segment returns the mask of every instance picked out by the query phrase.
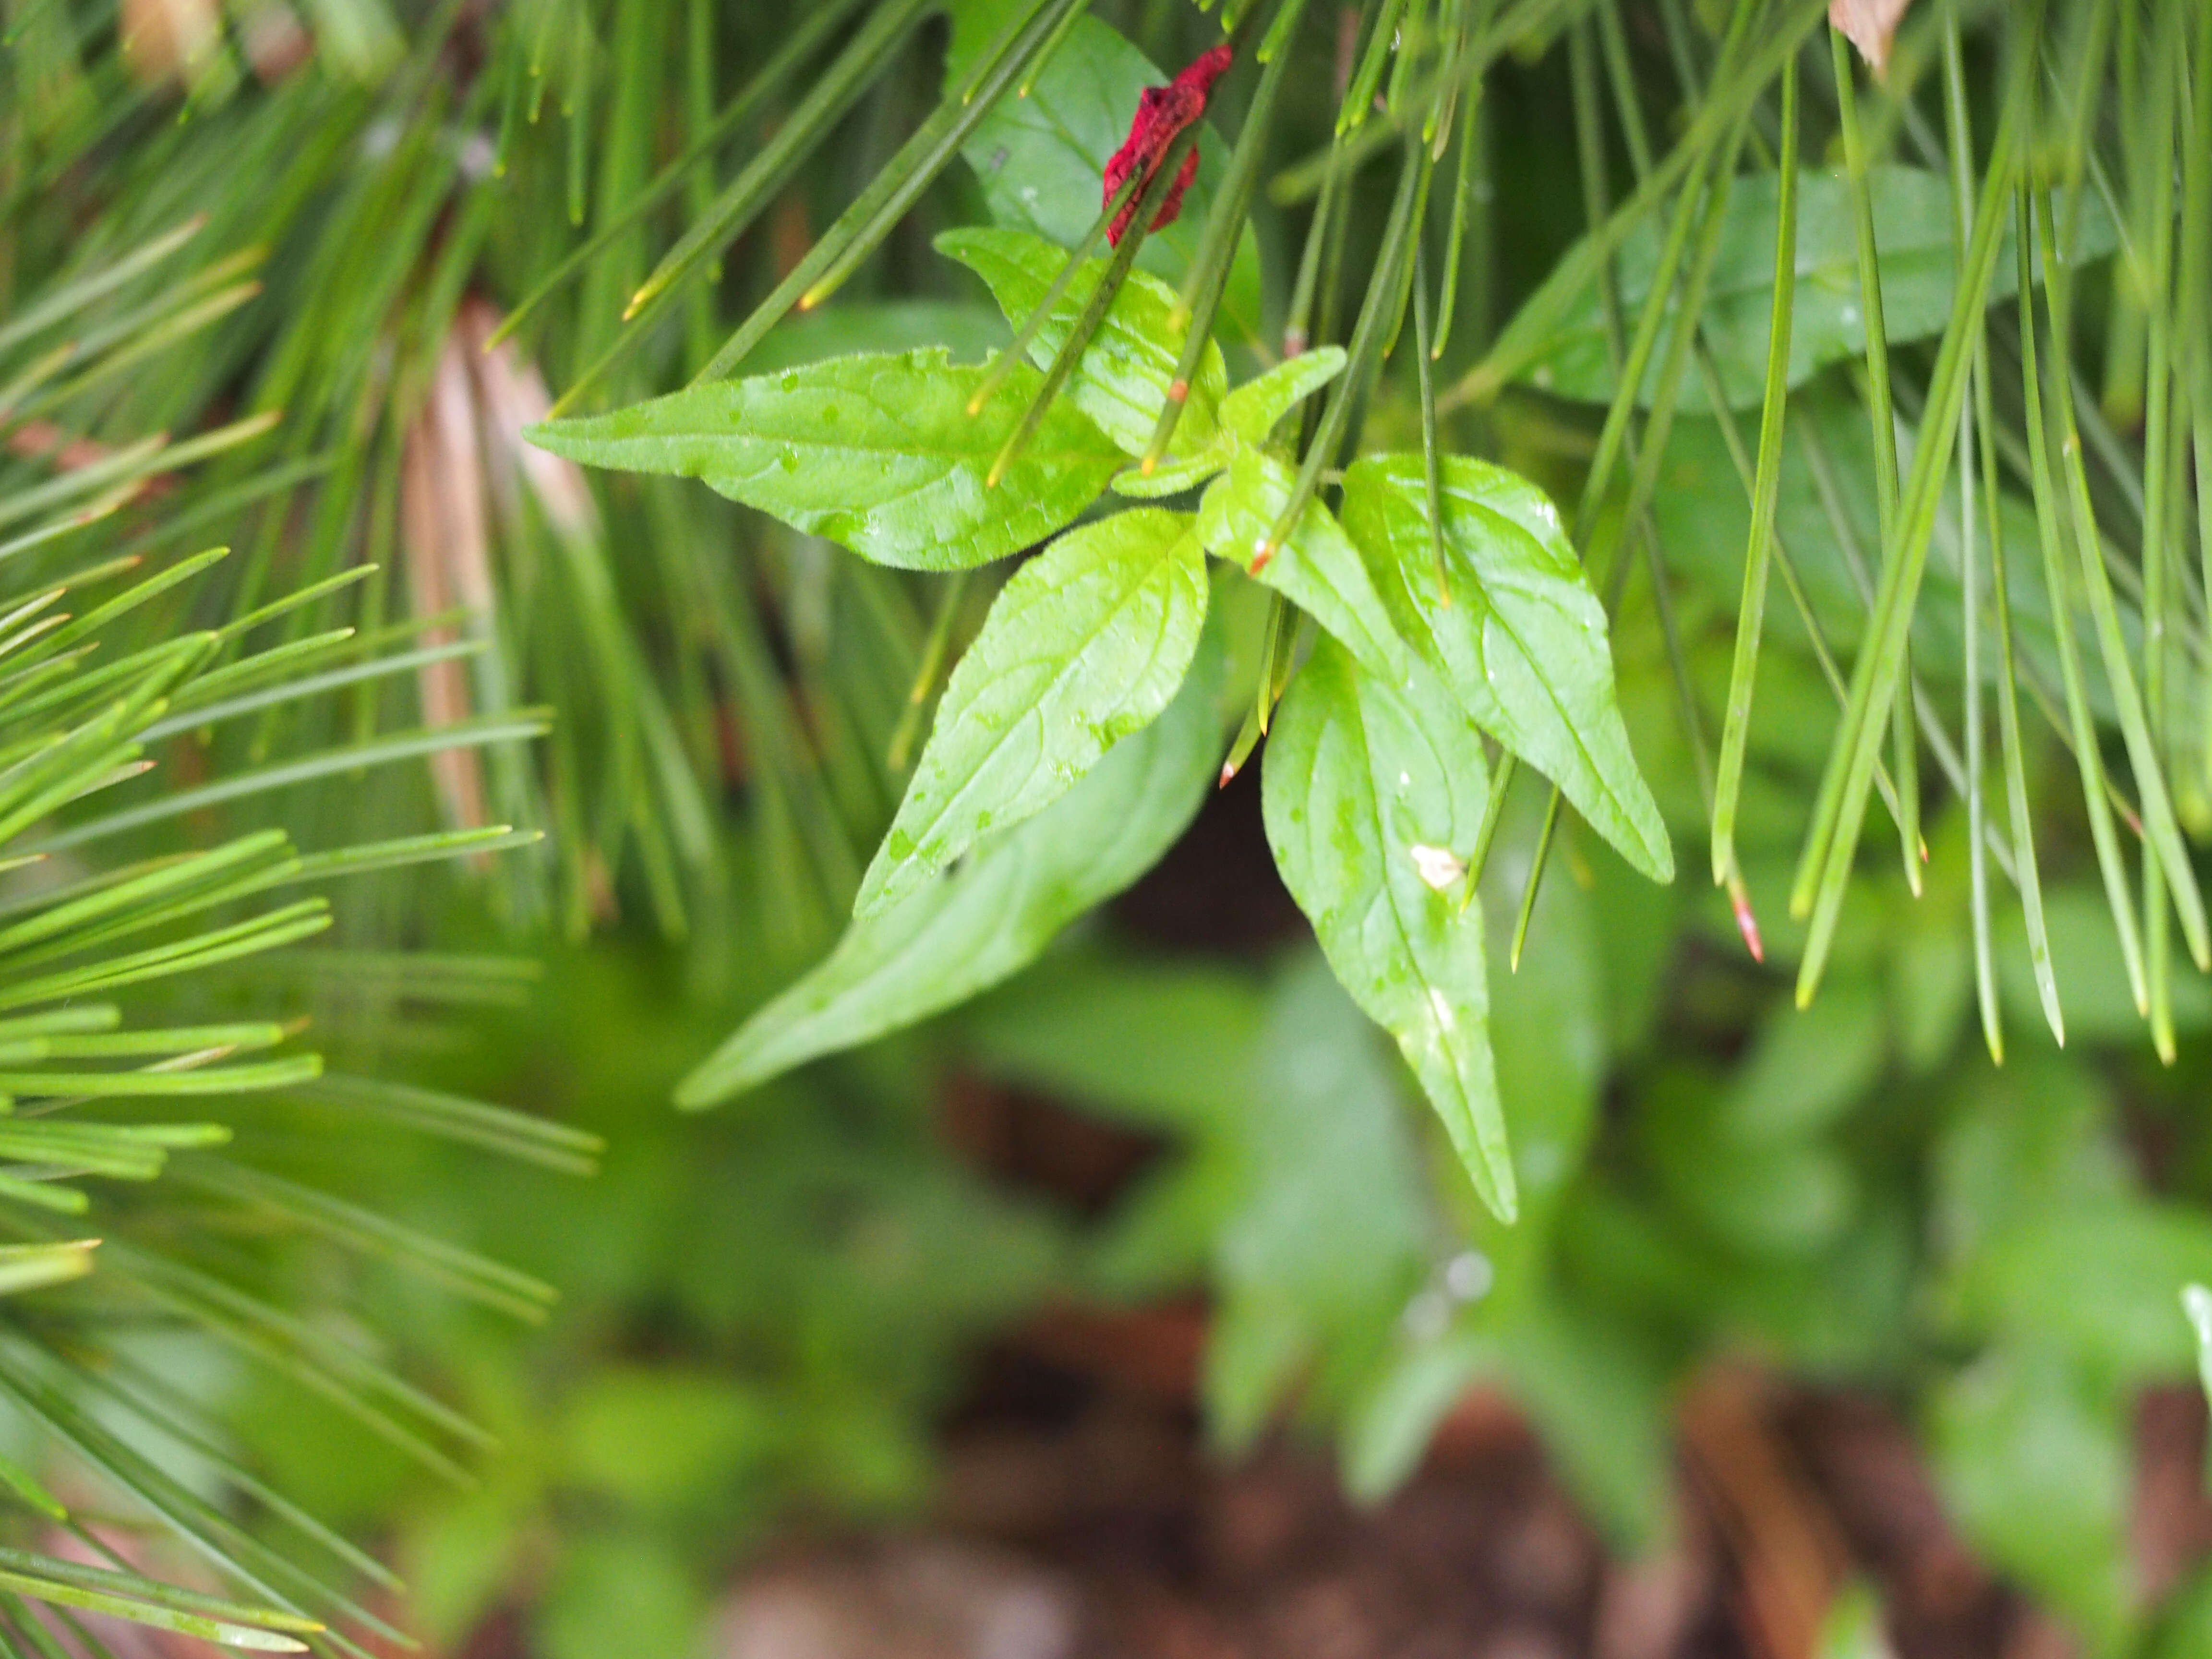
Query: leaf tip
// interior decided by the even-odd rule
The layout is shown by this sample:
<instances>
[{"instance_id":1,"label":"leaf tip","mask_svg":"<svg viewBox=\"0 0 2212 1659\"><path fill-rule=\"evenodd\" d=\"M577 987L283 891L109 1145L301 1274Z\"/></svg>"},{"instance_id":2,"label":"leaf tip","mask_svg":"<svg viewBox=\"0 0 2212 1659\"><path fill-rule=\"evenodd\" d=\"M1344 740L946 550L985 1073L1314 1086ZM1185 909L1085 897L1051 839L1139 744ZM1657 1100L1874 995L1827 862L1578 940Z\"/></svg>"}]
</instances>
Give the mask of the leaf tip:
<instances>
[{"instance_id":1,"label":"leaf tip","mask_svg":"<svg viewBox=\"0 0 2212 1659\"><path fill-rule=\"evenodd\" d=\"M1729 884L1729 896L1737 927L1753 961L1763 964L1765 959L1762 937L1747 894L1740 878L1734 878Z\"/></svg>"},{"instance_id":2,"label":"leaf tip","mask_svg":"<svg viewBox=\"0 0 2212 1659\"><path fill-rule=\"evenodd\" d=\"M720 1103L730 1091L720 1086L717 1079L702 1067L686 1077L677 1086L672 1095L672 1103L678 1111L695 1113L705 1110Z\"/></svg>"}]
</instances>

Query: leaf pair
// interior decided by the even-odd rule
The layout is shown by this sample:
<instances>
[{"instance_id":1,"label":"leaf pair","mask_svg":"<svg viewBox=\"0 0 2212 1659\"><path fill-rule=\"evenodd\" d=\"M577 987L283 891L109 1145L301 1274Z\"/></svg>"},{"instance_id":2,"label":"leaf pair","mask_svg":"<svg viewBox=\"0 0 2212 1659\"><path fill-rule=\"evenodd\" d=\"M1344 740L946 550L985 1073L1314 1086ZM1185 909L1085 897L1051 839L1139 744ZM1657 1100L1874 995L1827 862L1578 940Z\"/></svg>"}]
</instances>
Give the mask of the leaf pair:
<instances>
[{"instance_id":1,"label":"leaf pair","mask_svg":"<svg viewBox=\"0 0 2212 1659\"><path fill-rule=\"evenodd\" d=\"M1311 921L1333 969L1362 1008L1395 1037L1486 1205L1510 1221L1518 1205L1490 1043L1481 914L1459 893L1490 802L1482 730L1556 780L1573 803L1636 866L1661 881L1672 877L1672 854L1657 809L1635 765L1615 696L1604 615L1549 501L1515 475L1474 460L1447 458L1440 476L1442 572L1437 567L1424 458L1383 454L1358 460L1345 477L1341 520L1315 502L1256 574L1315 617L1329 635L1290 688L1269 743L1263 780L1266 826L1286 885ZM1289 465L1248 447L1206 492L1199 531L1216 553L1242 559L1268 532L1293 487Z\"/></svg>"},{"instance_id":2,"label":"leaf pair","mask_svg":"<svg viewBox=\"0 0 2212 1659\"><path fill-rule=\"evenodd\" d=\"M1289 540L1255 574L1311 614L1368 673L1395 685L1407 681L1409 664L1426 667L1430 684L1499 743L1555 780L1578 811L1635 866L1657 881L1672 879L1673 854L1656 805L1637 768L1617 703L1604 613L1552 504L1540 490L1505 470L1466 457L1445 458L1440 474L1444 581L1438 586L1422 456L1407 454L1363 457L1346 474L1341 521L1318 503L1308 505ZM1206 493L1199 527L1211 550L1230 558L1248 555L1291 492L1291 469L1273 457L1247 450Z\"/></svg>"}]
</instances>

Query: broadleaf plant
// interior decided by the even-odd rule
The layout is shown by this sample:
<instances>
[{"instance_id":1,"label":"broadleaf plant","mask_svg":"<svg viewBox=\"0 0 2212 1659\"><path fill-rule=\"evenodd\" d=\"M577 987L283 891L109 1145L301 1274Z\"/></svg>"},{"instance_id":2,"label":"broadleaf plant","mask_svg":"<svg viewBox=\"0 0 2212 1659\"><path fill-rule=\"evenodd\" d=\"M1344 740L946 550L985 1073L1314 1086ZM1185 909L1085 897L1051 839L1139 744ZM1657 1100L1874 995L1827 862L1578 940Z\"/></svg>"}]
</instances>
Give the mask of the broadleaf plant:
<instances>
[{"instance_id":1,"label":"broadleaf plant","mask_svg":"<svg viewBox=\"0 0 2212 1659\"><path fill-rule=\"evenodd\" d=\"M1293 407L1339 380L1343 354L1318 350L1231 390L1219 345L1202 339L1194 379L1178 376L1193 317L1166 283L1107 261L1084 262L1021 228L950 232L936 246L984 278L1016 331L1015 342L980 370L924 350L890 359L855 356L692 388L611 414L545 422L530 435L555 453L600 466L686 475L878 564L961 570L1033 545L1094 505L1109 477L1144 478L1164 409L1181 404L1166 470L1176 488L1203 487L1195 515L1145 507L1114 512L1060 534L1006 582L947 685L907 793L860 886L854 925L828 960L754 1018L682 1087L685 1104L708 1104L805 1060L884 1034L981 990L1030 959L1056 929L1140 873L1119 863L1076 889L1036 866L1048 807L1062 844L1081 844L1079 807L1100 811L1115 795L1070 788L1166 706L1188 667L1206 611L1203 548L1299 608L1274 620L1271 638L1293 640L1301 610L1326 635L1321 656L1301 670L1265 762L1268 833L1286 880L1357 1003L1398 1039L1484 1202L1505 1218L1516 1212L1516 1185L1488 1045L1480 912L1463 882L1490 816L1483 732L1550 777L1639 870L1671 880L1673 854L1616 708L1604 614L1550 501L1528 481L1471 458L1450 457L1434 490L1420 455L1365 458L1343 477L1344 524L1312 500L1279 548L1269 539L1299 485L1272 434ZM1271 649L1259 715L1284 691ZM974 848L974 867L939 875Z\"/></svg>"},{"instance_id":2,"label":"broadleaf plant","mask_svg":"<svg viewBox=\"0 0 2212 1659\"><path fill-rule=\"evenodd\" d=\"M319 611L275 617L270 662L210 669L209 774L132 783L134 820L76 842L104 794L28 831L74 862L240 816L239 836L274 828L258 788L292 779L302 848L403 834L429 798L393 787L444 733L555 726L428 762L448 823L551 833L484 872L501 920L585 933L645 921L722 1019L763 1009L685 1091L697 1103L930 1015L1035 961L969 1017L1030 1076L1135 1118L1198 1168L1125 1206L1120 1290L1220 1291L1206 1394L1224 1441L1242 1445L1292 1401L1338 1424L1360 1491L1401 1479L1468 1382L1506 1382L1604 1525L1649 1540L1665 1510L1668 1400L1718 1349L1885 1383L1920 1406L1972 1541L2112 1647L2148 1610L2123 1571L2125 1387L2186 1370L2172 1286L2209 1276L2190 1048L2212 1012L2189 871L2212 818L2205 610L2212 401L2212 14L2187 0L1890 6L1871 73L1814 0L1418 0L1197 7L1063 0L538 0L447 8L346 0L253 10L51 0L15 9L0 64L12 319L0 325L7 559L152 557L225 541L239 550L100 635L133 653L357 580L362 657ZM1481 735L1483 812L1373 812L1419 848L1403 937L1486 956L1491 1048L1520 1199L1510 1234L1455 1184L1422 1182L1379 1042L1313 952L1191 971L1119 954L1154 931L1151 894L1053 946L1172 842L1221 770L1255 766L1261 805L1317 793L1294 756L1332 672L1400 703L1426 684ZM1016 556L1118 522L1123 496L1188 515L1216 567L1190 678L1149 725L1079 735L1097 765L1059 799L866 916L852 906L926 738L981 753L943 692ZM1150 90L1225 43L1177 219L1111 240L1104 172ZM653 464L722 477L761 517L684 479L586 477L515 435L549 410L643 410L689 380ZM1409 873L1379 851L1322 881L1279 845L1352 984L1420 1054L1419 1008L1344 949L1343 917ZM315 950L341 1003L402 981L459 1003L519 990L479 960ZM2170 1102L2175 1151L2136 1181L2092 1051L2142 1030L2177 1070L2126 1075L2127 1122ZM434 1094L320 1078L297 1093L507 1142L522 1132ZM872 416L864 384L901 381L950 449L917 464ZM1578 698L1506 705L1485 630L1505 613L1541 621L1514 684ZM1705 825L1717 894L1661 889L1633 867ZM349 945L436 911L404 878L342 912ZM1519 474L1563 509L1531 548L1462 525L1510 506ZM149 14L210 21L197 56L124 41ZM1486 1295L1455 1302L1435 1253L1469 1249L1496 1270ZM2026 1440L2094 1448L2081 1482L2010 1455ZM0 1269L36 1280L85 1255L39 1245ZM91 656L70 672L112 691L149 667ZM780 1106L895 1069L832 1065ZM996 247L997 285L927 250ZM2044 1509L2072 1504L2063 1551L2033 1536ZM1158 337L1117 353L1111 330L1140 311ZM360 1230L284 1188L289 1216ZM1468 1002L1468 960L1429 979Z\"/></svg>"}]
</instances>

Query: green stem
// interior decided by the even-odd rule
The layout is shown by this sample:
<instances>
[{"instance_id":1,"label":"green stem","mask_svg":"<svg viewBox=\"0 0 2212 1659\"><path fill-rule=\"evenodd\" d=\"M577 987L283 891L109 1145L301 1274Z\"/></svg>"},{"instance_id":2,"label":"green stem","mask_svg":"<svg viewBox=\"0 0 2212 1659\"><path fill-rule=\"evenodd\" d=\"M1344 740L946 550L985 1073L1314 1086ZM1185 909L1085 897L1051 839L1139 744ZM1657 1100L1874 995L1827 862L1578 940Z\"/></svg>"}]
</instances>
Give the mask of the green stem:
<instances>
[{"instance_id":1,"label":"green stem","mask_svg":"<svg viewBox=\"0 0 2212 1659\"><path fill-rule=\"evenodd\" d=\"M974 576L972 570L962 570L951 576L940 595L915 672L887 752L886 765L893 774L905 769L925 712L942 672L956 622Z\"/></svg>"},{"instance_id":2,"label":"green stem","mask_svg":"<svg viewBox=\"0 0 2212 1659\"><path fill-rule=\"evenodd\" d=\"M1078 273L1081 271L1114 220L1146 180L1141 172L1132 172L1113 195L1074 249L1069 252L1042 298L1016 331L1012 339L992 358L966 408L970 416L979 413L1015 366L1027 361L1030 346L1058 307Z\"/></svg>"},{"instance_id":3,"label":"green stem","mask_svg":"<svg viewBox=\"0 0 2212 1659\"><path fill-rule=\"evenodd\" d=\"M1252 550L1251 568L1259 569L1286 540L1344 440L1352 406L1364 398L1380 359L1382 341L1395 329L1398 313L1404 306L1412 245L1431 164L1425 147L1416 143L1408 148L1389 220L1378 251L1376 265L1352 337L1345 373L1339 380L1317 425L1283 511Z\"/></svg>"},{"instance_id":4,"label":"green stem","mask_svg":"<svg viewBox=\"0 0 2212 1659\"><path fill-rule=\"evenodd\" d=\"M1084 0L1049 0L1044 15L1032 17L1020 46L1000 58L968 97L946 98L706 365L694 380L720 378L735 368L794 307L809 311L831 295L869 256L952 160L1049 34L1059 7L1079 12Z\"/></svg>"}]
</instances>

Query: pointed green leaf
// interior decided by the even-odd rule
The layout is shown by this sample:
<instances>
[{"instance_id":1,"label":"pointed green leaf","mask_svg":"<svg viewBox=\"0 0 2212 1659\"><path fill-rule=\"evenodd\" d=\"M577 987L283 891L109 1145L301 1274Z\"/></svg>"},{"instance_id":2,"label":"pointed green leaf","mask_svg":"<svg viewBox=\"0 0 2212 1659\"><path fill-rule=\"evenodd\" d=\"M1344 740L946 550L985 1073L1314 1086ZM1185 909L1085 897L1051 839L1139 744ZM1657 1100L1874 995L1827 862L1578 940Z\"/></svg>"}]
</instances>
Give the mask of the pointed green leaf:
<instances>
[{"instance_id":1,"label":"pointed green leaf","mask_svg":"<svg viewBox=\"0 0 2212 1659\"><path fill-rule=\"evenodd\" d=\"M1334 971L1359 1006L1392 1034L1436 1108L1484 1202L1506 1222L1517 1213L1516 1191L1490 1044L1480 906L1462 905L1462 859L1473 848L1487 801L1488 783L1480 735L1425 665L1414 665L1401 686L1365 673L1341 647L1324 640L1285 696L1265 752L1262 793L1266 829L1285 884L1310 921Z\"/></svg>"},{"instance_id":2,"label":"pointed green leaf","mask_svg":"<svg viewBox=\"0 0 2212 1659\"><path fill-rule=\"evenodd\" d=\"M1343 348L1329 344L1294 356L1229 392L1221 404L1220 422L1238 437L1255 446L1263 445L1284 415L1341 372L1346 360Z\"/></svg>"},{"instance_id":3,"label":"pointed green leaf","mask_svg":"<svg viewBox=\"0 0 2212 1659\"><path fill-rule=\"evenodd\" d=\"M1308 504L1293 534L1256 574L1257 579L1305 611L1369 672L1395 678L1407 654L1358 550L1326 507L1316 501ZM1285 461L1255 449L1243 448L1201 499L1198 532L1209 552L1245 568L1289 499L1295 471Z\"/></svg>"},{"instance_id":4,"label":"pointed green leaf","mask_svg":"<svg viewBox=\"0 0 2212 1659\"><path fill-rule=\"evenodd\" d=\"M1754 406L1762 401L1772 301L1779 175L1764 172L1738 176L1731 188L1704 308L1703 333L1732 406ZM1948 182L1937 172L1901 166L1870 167L1868 180L1879 238L1884 331L1891 345L1937 335L1948 319L1957 273L1954 205ZM1863 359L1868 348L1858 284L1856 230L1848 179L1844 175L1808 173L1800 175L1795 294L1787 380L1794 388L1831 363ZM1569 255L1555 270L1584 286L1520 376L1557 396L1609 404L1620 377L1607 354L1603 307L1587 266ZM1649 218L1626 238L1615 258L1620 305L1631 315L1645 303L1659 256L1663 225ZM2086 260L2110 252L2118 240L2113 222L2094 198L2086 198L2079 258ZM1992 305L2016 292L2015 264L2008 246L2002 250L1988 299ZM1659 376L1656 359L1638 396L1648 404ZM1541 289L1525 307L1536 313L1553 301Z\"/></svg>"},{"instance_id":5,"label":"pointed green leaf","mask_svg":"<svg viewBox=\"0 0 2212 1659\"><path fill-rule=\"evenodd\" d=\"M965 408L983 372L981 366L953 366L943 348L895 355L844 357L738 381L708 382L605 416L551 422L528 428L532 442L574 461L615 469L699 477L719 492L886 566L935 570L969 568L1030 546L1069 522L1097 497L1122 459L1103 433L1071 403L1055 400L1035 436L995 489L984 485L994 459L1020 421L1040 382L1036 371L1018 364L981 411L971 417Z\"/></svg>"},{"instance_id":6,"label":"pointed green leaf","mask_svg":"<svg viewBox=\"0 0 2212 1659\"><path fill-rule=\"evenodd\" d=\"M1449 602L1437 590L1421 455L1364 457L1347 474L1344 499L1345 527L1370 562L1377 587L1404 637L1431 659L1473 717L1504 744L1557 782L1576 809L1638 868L1658 881L1673 878L1673 852L1657 807L1637 766L1618 706L1604 611L1549 500L1536 487L1506 470L1467 457L1445 458L1440 476Z\"/></svg>"},{"instance_id":7,"label":"pointed green leaf","mask_svg":"<svg viewBox=\"0 0 2212 1659\"><path fill-rule=\"evenodd\" d=\"M1158 499L1182 493L1202 484L1229 464L1236 453L1237 442L1227 431L1218 429L1205 447L1194 453L1169 460L1147 475L1132 466L1115 474L1111 488L1119 495L1135 499Z\"/></svg>"},{"instance_id":8,"label":"pointed green leaf","mask_svg":"<svg viewBox=\"0 0 2212 1659\"><path fill-rule=\"evenodd\" d=\"M1173 321L1176 293L1156 276L1136 270L1118 292L1066 382L1067 396L1124 450L1136 455L1145 451L1175 375L1188 331ZM939 252L969 267L988 284L1012 325L1018 329L1040 306L1069 256L1066 249L1023 230L967 227L944 234L934 244ZM1176 433L1182 449L1203 448L1217 429L1218 407L1227 391L1227 367L1218 345L1208 342ZM1037 369L1049 368L1104 273L1106 261L1095 258L1077 273L1030 340L1029 355Z\"/></svg>"},{"instance_id":9,"label":"pointed green leaf","mask_svg":"<svg viewBox=\"0 0 2212 1659\"><path fill-rule=\"evenodd\" d=\"M1220 647L1211 641L1200 649L1182 690L1161 719L1121 745L1067 796L1019 828L982 844L957 873L881 913L854 921L829 957L753 1017L677 1090L679 1106L702 1109L737 1095L811 1059L860 1044L922 1020L1002 981L1032 962L1065 925L1137 879L1182 832L1212 781L1219 757L1214 706L1221 672Z\"/></svg>"},{"instance_id":10,"label":"pointed green leaf","mask_svg":"<svg viewBox=\"0 0 2212 1659\"><path fill-rule=\"evenodd\" d=\"M1116 743L1151 722L1172 699L1196 649L1206 610L1206 570L1191 515L1139 507L1070 532L1019 571L997 597L979 635L951 677L932 734L890 832L861 883L855 914L869 916L906 897L993 830L1009 830L1054 803L1089 773Z\"/></svg>"}]
</instances>

